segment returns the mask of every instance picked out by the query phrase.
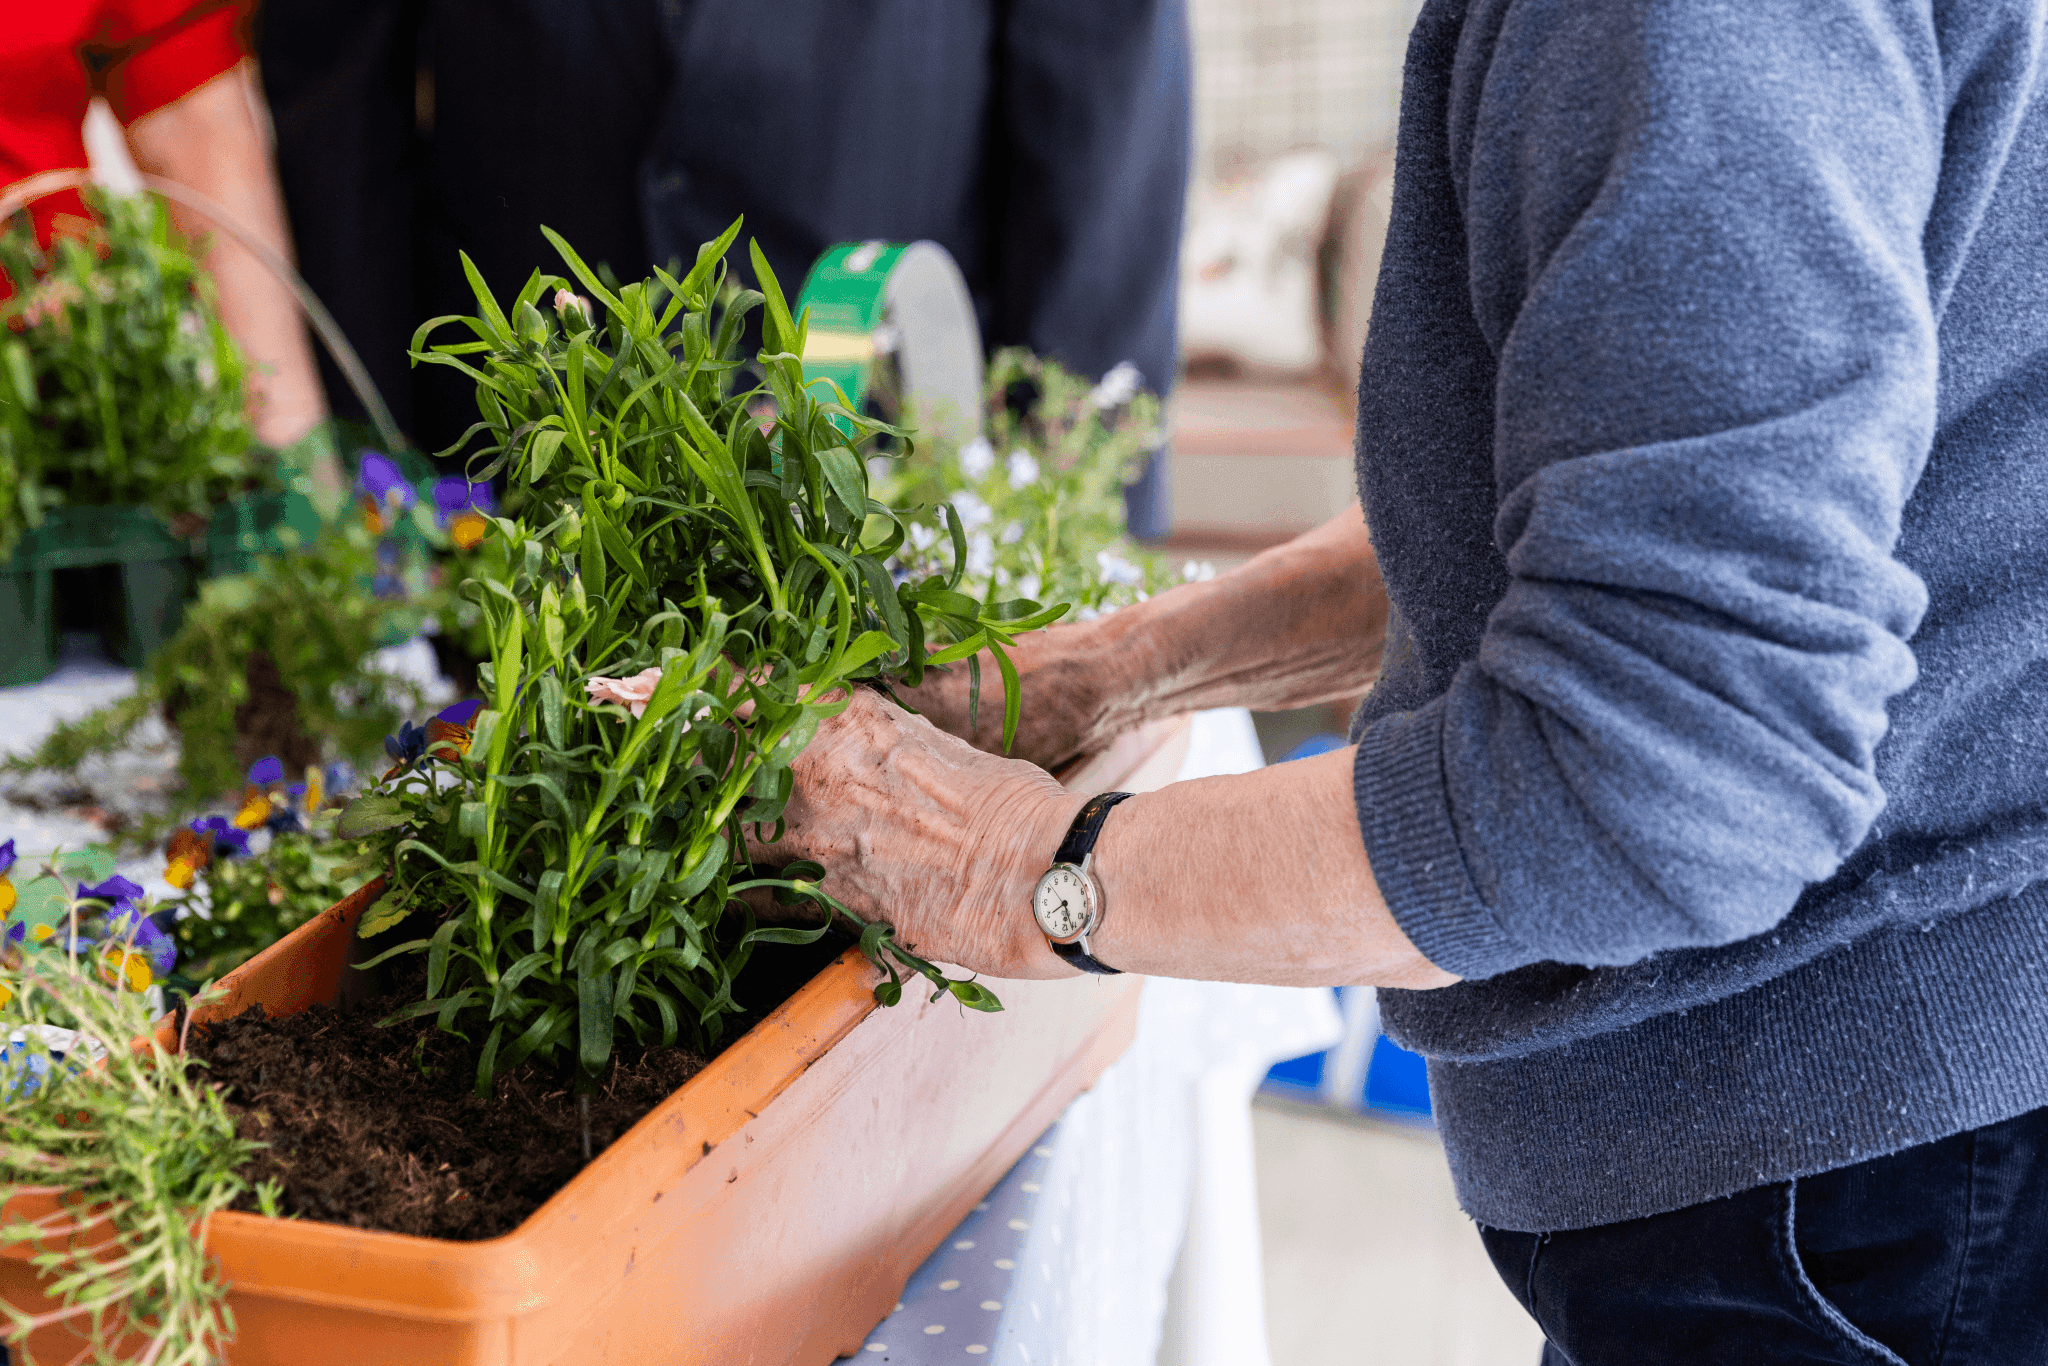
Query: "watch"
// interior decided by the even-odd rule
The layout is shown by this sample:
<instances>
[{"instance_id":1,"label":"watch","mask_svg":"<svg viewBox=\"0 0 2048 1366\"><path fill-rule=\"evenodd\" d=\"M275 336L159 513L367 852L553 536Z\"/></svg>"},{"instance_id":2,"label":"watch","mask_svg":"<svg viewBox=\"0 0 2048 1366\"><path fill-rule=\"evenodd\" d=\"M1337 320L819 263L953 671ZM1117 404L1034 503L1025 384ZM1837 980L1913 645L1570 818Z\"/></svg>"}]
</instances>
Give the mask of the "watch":
<instances>
[{"instance_id":1,"label":"watch","mask_svg":"<svg viewBox=\"0 0 2048 1366\"><path fill-rule=\"evenodd\" d=\"M1050 867L1040 878L1033 892L1032 911L1054 954L1086 972L1108 975L1121 973L1093 956L1088 937L1100 929L1106 912L1105 897L1090 869L1093 848L1111 808L1134 794L1112 791L1094 796L1080 808Z\"/></svg>"}]
</instances>

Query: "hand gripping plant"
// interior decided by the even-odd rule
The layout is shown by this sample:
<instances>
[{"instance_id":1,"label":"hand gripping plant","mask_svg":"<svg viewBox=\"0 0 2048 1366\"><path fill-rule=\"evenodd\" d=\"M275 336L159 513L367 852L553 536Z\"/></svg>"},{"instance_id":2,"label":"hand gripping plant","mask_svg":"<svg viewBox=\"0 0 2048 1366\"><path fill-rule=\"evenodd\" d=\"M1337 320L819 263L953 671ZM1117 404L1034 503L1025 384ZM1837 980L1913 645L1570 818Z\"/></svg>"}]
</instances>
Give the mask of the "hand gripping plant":
<instances>
[{"instance_id":1,"label":"hand gripping plant","mask_svg":"<svg viewBox=\"0 0 2048 1366\"><path fill-rule=\"evenodd\" d=\"M363 921L368 935L418 911L432 932L390 951L426 953L426 996L406 1011L481 1040L477 1088L527 1059L572 1066L582 1087L595 1081L622 1030L640 1042L711 1044L736 1005L732 982L757 943L813 941L824 930L757 926L738 896L754 888L821 903L859 927L862 948L887 974L877 998L899 1000L906 969L976 1009L1000 1008L983 986L949 979L878 923L862 925L818 887L816 865L792 865L773 878L748 872L744 831L778 834L796 756L854 686L880 685L993 648L1004 676L1007 729L1015 729L1019 688L1002 648L1065 610L1022 599L985 604L956 591L959 571L898 584L885 566L906 537L904 515L870 497L862 447L900 433L806 387L800 362L808 322L793 318L758 246L752 258L761 293L728 287L725 260L737 222L686 273L609 290L557 235L548 236L605 320L565 280L536 273L503 310L465 257L480 316L432 319L414 338L415 361L456 367L475 381L482 418L463 440L482 439L469 477L503 476L526 493L520 518L495 520L512 573L464 586L485 613L491 650L480 711L447 713L394 739L395 769L343 815L338 833L389 849L389 890ZM743 388L734 351L748 312L766 305L758 385ZM452 322L474 339L425 347L427 335ZM928 657L926 640L940 634L956 643Z\"/></svg>"}]
</instances>

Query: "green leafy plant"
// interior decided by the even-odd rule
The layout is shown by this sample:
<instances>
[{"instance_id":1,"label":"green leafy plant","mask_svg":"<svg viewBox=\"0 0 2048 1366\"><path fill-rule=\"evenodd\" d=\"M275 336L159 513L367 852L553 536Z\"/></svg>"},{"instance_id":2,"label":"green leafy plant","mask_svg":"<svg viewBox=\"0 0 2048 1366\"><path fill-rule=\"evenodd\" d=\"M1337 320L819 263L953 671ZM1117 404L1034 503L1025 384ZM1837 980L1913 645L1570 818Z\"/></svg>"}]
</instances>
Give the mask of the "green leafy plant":
<instances>
[{"instance_id":1,"label":"green leafy plant","mask_svg":"<svg viewBox=\"0 0 2048 1366\"><path fill-rule=\"evenodd\" d=\"M150 1006L136 993L107 990L83 955L43 953L0 973L12 997L0 1010L0 1202L25 1201L30 1207L0 1225L0 1243L27 1246L53 1308L37 1314L2 1302L7 1343L16 1361L29 1362L27 1335L60 1323L75 1331L82 1347L70 1360L143 1360L158 1366L196 1366L217 1361L235 1328L224 1285L204 1246L207 1222L250 1188L236 1172L259 1145L241 1139L215 1090L153 1039Z\"/></svg>"},{"instance_id":2,"label":"green leafy plant","mask_svg":"<svg viewBox=\"0 0 2048 1366\"><path fill-rule=\"evenodd\" d=\"M203 879L207 915L183 914L172 927L181 953L181 975L193 983L215 980L348 895L363 881L353 846L319 842L307 834L275 836L263 854L214 864Z\"/></svg>"},{"instance_id":3,"label":"green leafy plant","mask_svg":"<svg viewBox=\"0 0 2048 1366\"><path fill-rule=\"evenodd\" d=\"M242 359L215 315L210 283L187 246L177 239L161 204L92 191L87 199L101 220L86 238L60 238L47 253L38 246L24 214L0 239L0 264L15 292L0 307L0 490L0 557L10 553L21 535L57 505L143 504L168 518L205 514L212 504L260 479L266 467L256 459L244 410Z\"/></svg>"},{"instance_id":4,"label":"green leafy plant","mask_svg":"<svg viewBox=\"0 0 2048 1366\"><path fill-rule=\"evenodd\" d=\"M1070 603L1083 619L1124 606L1177 580L1160 557L1126 536L1123 489L1162 438L1158 399L1135 388L1136 371L1125 365L1095 384L1021 348L1010 348L992 358L985 387L984 435L964 443L944 436L879 471L877 495L904 508L908 537L892 567L911 576L960 569L962 590L986 603L1011 595ZM949 534L948 506L965 530L964 555Z\"/></svg>"},{"instance_id":5,"label":"green leafy plant","mask_svg":"<svg viewBox=\"0 0 2048 1366\"><path fill-rule=\"evenodd\" d=\"M176 916L169 929L179 951L179 971L166 986L189 994L201 983L216 980L351 893L375 872L381 861L352 843L331 838L336 810L325 805L327 775L312 770L304 783L284 784L282 766L268 758L257 765L250 784L234 821L207 816L175 831L166 849L165 879L186 892L169 906Z\"/></svg>"},{"instance_id":6,"label":"green leafy plant","mask_svg":"<svg viewBox=\"0 0 2048 1366\"><path fill-rule=\"evenodd\" d=\"M175 944L154 916L143 887L116 873L111 855L98 847L42 858L38 875L17 888L12 878L17 859L15 839L0 842L0 936L0 959L18 962L48 955L83 958L96 965L107 987L145 994L169 971L177 957ZM10 989L0 982L0 1006L10 998Z\"/></svg>"},{"instance_id":7,"label":"green leafy plant","mask_svg":"<svg viewBox=\"0 0 2048 1366\"><path fill-rule=\"evenodd\" d=\"M207 1220L250 1188L236 1172L258 1145L241 1140L217 1095L153 1039L154 993L146 990L175 954L137 885L115 874L111 858L100 849L50 855L18 890L10 878L15 855L11 840L0 847L0 898L11 902L0 938L0 1202L14 1207L0 1231L0 1245L26 1245L54 1308L38 1313L0 1302L0 1338L26 1362L28 1334L57 1325L69 1326L83 1346L71 1360L202 1363L215 1361L233 1327L222 1284L203 1247Z\"/></svg>"},{"instance_id":8,"label":"green leafy plant","mask_svg":"<svg viewBox=\"0 0 2048 1366\"><path fill-rule=\"evenodd\" d=\"M861 448L908 435L853 412L840 394L807 389L801 365L808 320L793 318L759 248L751 254L761 293L727 288L725 258L741 226L736 222L686 273L610 289L552 232L572 280L535 273L503 308L465 257L479 314L430 320L414 338L415 362L451 366L475 381L480 414L469 478L502 474L523 496L521 518L496 521L511 574L464 585L483 613L490 647L480 711L447 713L392 739L397 764L384 787L351 803L337 833L381 843L391 857L389 889L362 922L368 934L420 913L432 932L390 951L426 955L425 997L407 1010L480 1041L477 1088L529 1058L562 1066L587 1087L605 1065L620 1031L646 1043L712 1044L738 1009L732 982L759 943L812 941L825 929L758 925L739 897L750 891L821 903L859 927L862 947L886 972L877 997L899 1000L907 971L973 1008L998 1008L985 987L948 978L879 923L861 925L819 887L815 864L755 877L744 855L747 828L773 838L791 790L791 765L822 721L845 707L849 688L906 679L990 647L1006 677L1006 725L1013 731L1019 698L1005 648L1065 610L1022 598L987 603L958 592L960 570L897 583L887 565L907 537L902 514L871 496ZM757 384L744 385L736 347L749 312L765 311ZM453 323L470 339L427 346L428 337ZM965 530L950 516L947 531L964 556ZM927 656L927 643L942 635L956 643Z\"/></svg>"},{"instance_id":9,"label":"green leafy plant","mask_svg":"<svg viewBox=\"0 0 2048 1366\"><path fill-rule=\"evenodd\" d=\"M207 581L176 633L147 664L135 693L85 716L58 724L35 751L6 760L9 773L75 772L88 757L112 753L132 742L141 723L162 711L180 733L178 770L189 807L240 789L244 769L259 754L287 753L295 769L329 757L363 760L419 701L416 686L370 668L369 656L387 637L412 633L434 611L448 609L450 594L437 590L410 596L380 596L374 589L380 567L378 539L353 518L328 526L308 548L259 558L252 572Z\"/></svg>"}]
</instances>

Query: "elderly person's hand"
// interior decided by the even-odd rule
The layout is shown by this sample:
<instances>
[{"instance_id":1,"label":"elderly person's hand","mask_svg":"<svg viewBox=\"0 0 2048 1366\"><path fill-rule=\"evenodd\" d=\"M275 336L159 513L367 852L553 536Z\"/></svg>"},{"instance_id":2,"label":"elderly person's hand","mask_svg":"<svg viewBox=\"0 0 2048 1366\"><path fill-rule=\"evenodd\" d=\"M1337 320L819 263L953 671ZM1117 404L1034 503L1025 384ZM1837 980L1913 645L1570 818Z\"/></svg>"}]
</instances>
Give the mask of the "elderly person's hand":
<instances>
[{"instance_id":1,"label":"elderly person's hand","mask_svg":"<svg viewBox=\"0 0 2048 1366\"><path fill-rule=\"evenodd\" d=\"M1373 880L1352 804L1350 749L1241 776L1183 783L1130 799L1110 813L1090 864L1108 908L1089 944L1097 959L1126 971L1198 978L1310 985L1359 982L1422 988L1457 980L1424 960L1395 925ZM1069 792L1032 765L986 754L863 689L841 715L825 723L798 761L783 839L752 851L764 863L810 858L825 866L824 888L863 917L892 923L900 941L924 957L1001 978L1066 976L1077 971L1052 953L1030 910L1032 894L1087 794Z\"/></svg>"},{"instance_id":2,"label":"elderly person's hand","mask_svg":"<svg viewBox=\"0 0 2048 1366\"><path fill-rule=\"evenodd\" d=\"M1389 611L1361 514L1354 509L1210 582L1184 584L1094 621L1065 623L1022 637L1012 651L1022 693L1020 727L1010 755L1050 768L1098 752L1121 734L1151 719L1217 706L1288 709L1362 694L1376 678ZM928 672L919 688L897 690L904 701L943 729L992 752L1000 750L1004 683L991 655L982 654L979 716L969 725L969 673L964 663Z\"/></svg>"},{"instance_id":3,"label":"elderly person's hand","mask_svg":"<svg viewBox=\"0 0 2048 1366\"><path fill-rule=\"evenodd\" d=\"M1364 983L1424 988L1456 981L1420 955L1392 919L1373 877L1354 807L1351 748L1247 774L1180 783L1124 801L1107 815L1090 862L1106 910L1087 942L1097 960L1124 971L1196 978L1305 985ZM989 754L945 732L967 733L964 669L910 694L930 722L862 689L842 714L826 722L796 763L783 839L753 850L768 865L811 858L827 869L823 888L865 918L886 920L920 956L998 977L1065 976L1078 971L1052 952L1031 912L1032 893L1088 794L1066 791L1033 764ZM1024 695L1019 754L1049 764L1099 748L1125 729L1156 717L1217 705L1298 706L1364 691L1376 670L1387 610L1363 524L1355 511L1212 582L1183 585L1107 618L1027 637L1016 650ZM986 665L978 744L998 744L1001 710L997 670Z\"/></svg>"},{"instance_id":4,"label":"elderly person's hand","mask_svg":"<svg viewBox=\"0 0 2048 1366\"><path fill-rule=\"evenodd\" d=\"M1100 750L1142 720L1133 704L1143 693L1135 659L1104 620L1063 624L1022 637L1010 651L1024 698L1019 725L1008 755L1052 770ZM990 652L981 653L979 708L970 722L971 675L966 661L928 670L918 688L898 687L896 695L942 730L967 739L983 750L1002 753L1003 678Z\"/></svg>"},{"instance_id":5,"label":"elderly person's hand","mask_svg":"<svg viewBox=\"0 0 2048 1366\"><path fill-rule=\"evenodd\" d=\"M900 941L926 957L1002 977L1050 977L1072 973L1034 932L1028 908L1031 890L1083 798L1067 791L1035 765L984 753L866 689L859 689L845 712L825 724L796 763L796 787L785 812L786 832L779 842L754 846L756 859L773 865L804 857L827 867L826 890L862 917L890 921Z\"/></svg>"}]
</instances>

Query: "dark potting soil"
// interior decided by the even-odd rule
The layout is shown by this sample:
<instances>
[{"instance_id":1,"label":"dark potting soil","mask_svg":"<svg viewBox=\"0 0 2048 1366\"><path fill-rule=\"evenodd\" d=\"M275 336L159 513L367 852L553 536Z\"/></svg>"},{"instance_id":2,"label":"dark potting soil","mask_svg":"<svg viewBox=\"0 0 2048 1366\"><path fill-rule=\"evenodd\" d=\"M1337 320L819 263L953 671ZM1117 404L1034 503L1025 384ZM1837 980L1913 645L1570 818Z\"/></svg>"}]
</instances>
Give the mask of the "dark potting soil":
<instances>
[{"instance_id":1,"label":"dark potting soil","mask_svg":"<svg viewBox=\"0 0 2048 1366\"><path fill-rule=\"evenodd\" d=\"M242 1171L251 1182L275 1181L284 1189L279 1212L307 1219L430 1237L475 1241L508 1233L582 1169L584 1124L577 1098L559 1073L528 1064L498 1079L488 1101L473 1094L478 1046L435 1028L432 1016L379 1028L376 1022L423 995L423 968L415 961L390 990L354 1006L320 1007L273 1019L259 1006L233 1019L193 1029L186 1048L221 1090L243 1137L267 1144ZM639 1048L624 1040L587 1103L591 1153L594 1157L705 1065L707 1058L681 1048ZM814 946L761 946L734 988L747 1013L727 1020L728 1045L842 952L849 940L834 935ZM258 1209L253 1193L236 1207Z\"/></svg>"}]
</instances>

